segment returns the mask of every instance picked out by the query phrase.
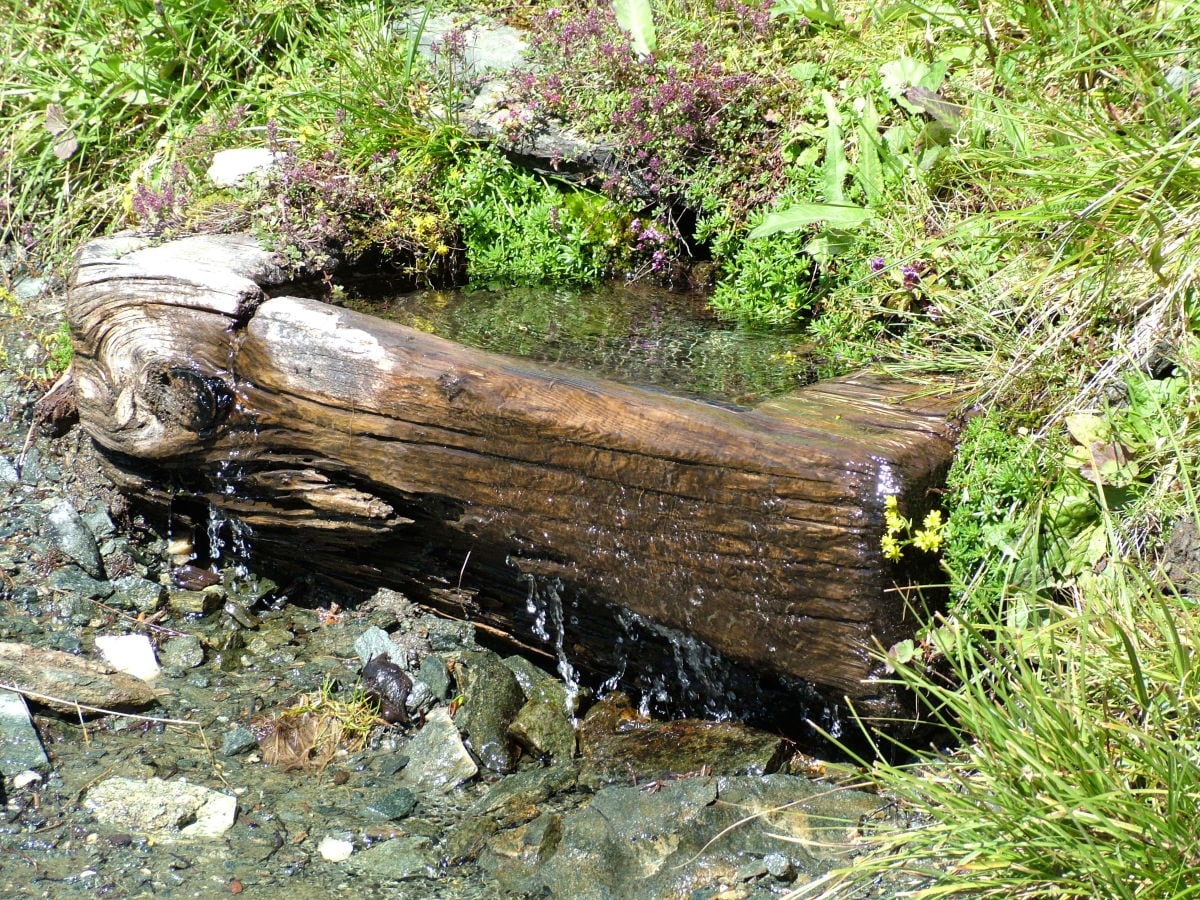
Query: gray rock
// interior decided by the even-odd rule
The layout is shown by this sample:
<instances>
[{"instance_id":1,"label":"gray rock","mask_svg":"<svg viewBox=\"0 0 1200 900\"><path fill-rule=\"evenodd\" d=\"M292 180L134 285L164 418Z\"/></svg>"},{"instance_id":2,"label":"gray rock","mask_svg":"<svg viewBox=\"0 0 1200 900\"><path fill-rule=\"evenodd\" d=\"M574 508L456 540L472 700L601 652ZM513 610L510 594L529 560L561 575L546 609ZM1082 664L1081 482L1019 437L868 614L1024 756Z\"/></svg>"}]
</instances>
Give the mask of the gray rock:
<instances>
[{"instance_id":1,"label":"gray rock","mask_svg":"<svg viewBox=\"0 0 1200 900\"><path fill-rule=\"evenodd\" d=\"M29 715L24 698L20 694L0 689L0 775L9 777L28 770L46 771L49 767L49 762Z\"/></svg>"},{"instance_id":2,"label":"gray rock","mask_svg":"<svg viewBox=\"0 0 1200 900\"><path fill-rule=\"evenodd\" d=\"M204 651L202 643L196 635L180 635L169 640L163 645L160 651L160 661L164 667L176 667L182 669L191 669L200 666L204 660Z\"/></svg>"},{"instance_id":3,"label":"gray rock","mask_svg":"<svg viewBox=\"0 0 1200 900\"><path fill-rule=\"evenodd\" d=\"M393 642L387 632L380 628L373 626L368 628L355 640L354 649L364 666L380 654L385 654L390 661L403 668L407 666L407 661L399 647Z\"/></svg>"},{"instance_id":4,"label":"gray rock","mask_svg":"<svg viewBox=\"0 0 1200 900\"><path fill-rule=\"evenodd\" d=\"M277 165L282 155L267 148L236 148L216 152L207 173L208 178L215 186L223 188L233 188L240 187L252 178L268 172Z\"/></svg>"},{"instance_id":5,"label":"gray rock","mask_svg":"<svg viewBox=\"0 0 1200 900\"><path fill-rule=\"evenodd\" d=\"M419 679L427 685L432 696L438 700L444 701L450 698L451 694L452 681L448 666L442 657L434 655L428 655L421 660L418 673Z\"/></svg>"},{"instance_id":6,"label":"gray rock","mask_svg":"<svg viewBox=\"0 0 1200 900\"><path fill-rule=\"evenodd\" d=\"M20 475L12 461L6 457L0 456L0 483L7 484L14 484L18 483L20 479Z\"/></svg>"},{"instance_id":7,"label":"gray rock","mask_svg":"<svg viewBox=\"0 0 1200 900\"><path fill-rule=\"evenodd\" d=\"M430 649L435 652L454 652L462 650L479 650L475 637L475 627L469 622L433 617L422 617L421 623L425 628Z\"/></svg>"},{"instance_id":8,"label":"gray rock","mask_svg":"<svg viewBox=\"0 0 1200 900\"><path fill-rule=\"evenodd\" d=\"M50 511L47 521L52 538L59 549L78 564L90 576L97 579L105 579L104 568L95 537L73 506L68 501L62 500Z\"/></svg>"},{"instance_id":9,"label":"gray rock","mask_svg":"<svg viewBox=\"0 0 1200 900\"><path fill-rule=\"evenodd\" d=\"M469 24L462 32L463 52L463 75L469 80L490 71L507 70L524 64L529 46L521 33L512 27L492 22ZM462 28L463 23L452 14L439 14L428 17L425 21L418 47L423 56L430 58L450 31ZM411 31L419 24L421 13L417 13L398 23L399 29Z\"/></svg>"},{"instance_id":10,"label":"gray rock","mask_svg":"<svg viewBox=\"0 0 1200 900\"><path fill-rule=\"evenodd\" d=\"M539 815L541 811L539 806L555 794L573 789L577 783L578 769L575 765L558 765L549 767L525 770L499 780L486 795L474 804L472 810L477 816L485 816L495 819L504 827L522 823Z\"/></svg>"},{"instance_id":11,"label":"gray rock","mask_svg":"<svg viewBox=\"0 0 1200 900\"><path fill-rule=\"evenodd\" d=\"M35 484L39 481L43 474L41 453L37 446L31 446L25 456L20 471L20 482L26 484Z\"/></svg>"},{"instance_id":12,"label":"gray rock","mask_svg":"<svg viewBox=\"0 0 1200 900\"><path fill-rule=\"evenodd\" d=\"M526 700L514 675L497 654L490 651L463 653L455 670L464 696L456 720L471 750L485 767L495 772L510 772L519 755L516 743L509 734L509 728Z\"/></svg>"},{"instance_id":13,"label":"gray rock","mask_svg":"<svg viewBox=\"0 0 1200 900\"><path fill-rule=\"evenodd\" d=\"M180 780L167 781L156 777L144 780L134 778L114 777L96 784L88 791L84 804L100 823L120 829L154 836L158 840L199 839L217 837L232 827L236 814L236 797Z\"/></svg>"},{"instance_id":14,"label":"gray rock","mask_svg":"<svg viewBox=\"0 0 1200 900\"><path fill-rule=\"evenodd\" d=\"M422 712L429 709L436 703L437 699L427 684L418 678L412 678L409 695L406 699L405 704L411 718L414 718Z\"/></svg>"},{"instance_id":15,"label":"gray rock","mask_svg":"<svg viewBox=\"0 0 1200 900\"><path fill-rule=\"evenodd\" d=\"M111 604L118 608L150 614L157 611L167 596L167 591L164 585L133 575L115 579L111 582L114 589Z\"/></svg>"},{"instance_id":16,"label":"gray rock","mask_svg":"<svg viewBox=\"0 0 1200 900\"><path fill-rule=\"evenodd\" d=\"M394 879L426 878L431 879L439 878L440 872L437 856L431 849L431 840L425 836L408 835L388 840L352 856L345 863L348 870L358 875Z\"/></svg>"},{"instance_id":17,"label":"gray rock","mask_svg":"<svg viewBox=\"0 0 1200 900\"><path fill-rule=\"evenodd\" d=\"M540 758L548 758L555 762L563 762L574 758L576 746L576 729L564 713L560 701L531 700L524 704L509 727L509 733L517 742L534 756Z\"/></svg>"},{"instance_id":18,"label":"gray rock","mask_svg":"<svg viewBox=\"0 0 1200 900\"><path fill-rule=\"evenodd\" d=\"M53 571L47 580L48 585L58 591L78 595L85 598L100 599L108 599L114 592L114 585L110 582L94 578L75 565L67 565Z\"/></svg>"},{"instance_id":19,"label":"gray rock","mask_svg":"<svg viewBox=\"0 0 1200 900\"><path fill-rule=\"evenodd\" d=\"M107 511L103 509L82 513L80 517L97 540L112 536L115 532L115 526Z\"/></svg>"},{"instance_id":20,"label":"gray rock","mask_svg":"<svg viewBox=\"0 0 1200 900\"><path fill-rule=\"evenodd\" d=\"M405 748L410 760L404 771L403 780L404 785L415 790L433 790L448 791L477 774L478 768L463 743L453 720L444 708L437 708L430 713L421 729Z\"/></svg>"},{"instance_id":21,"label":"gray rock","mask_svg":"<svg viewBox=\"0 0 1200 900\"><path fill-rule=\"evenodd\" d=\"M235 726L223 736L220 752L223 756L230 757L238 755L247 751L256 745L256 738L252 732L242 726Z\"/></svg>"},{"instance_id":22,"label":"gray rock","mask_svg":"<svg viewBox=\"0 0 1200 900\"><path fill-rule=\"evenodd\" d=\"M48 277L43 277L27 275L16 280L13 285L13 294L20 300L26 301L36 299L51 288L52 281Z\"/></svg>"},{"instance_id":23,"label":"gray rock","mask_svg":"<svg viewBox=\"0 0 1200 900\"><path fill-rule=\"evenodd\" d=\"M416 806L416 797L410 789L404 787L400 787L370 802L367 807L391 820L397 820L405 818L412 814Z\"/></svg>"}]
</instances>

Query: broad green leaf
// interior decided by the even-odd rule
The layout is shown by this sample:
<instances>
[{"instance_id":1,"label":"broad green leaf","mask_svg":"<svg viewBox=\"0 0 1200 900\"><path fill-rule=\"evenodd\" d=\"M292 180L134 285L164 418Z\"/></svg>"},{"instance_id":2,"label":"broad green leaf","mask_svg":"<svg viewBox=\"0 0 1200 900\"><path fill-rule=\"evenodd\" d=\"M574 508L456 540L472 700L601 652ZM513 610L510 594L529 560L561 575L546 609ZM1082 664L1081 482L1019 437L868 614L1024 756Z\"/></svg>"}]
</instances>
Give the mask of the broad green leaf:
<instances>
[{"instance_id":1,"label":"broad green leaf","mask_svg":"<svg viewBox=\"0 0 1200 900\"><path fill-rule=\"evenodd\" d=\"M822 97L825 107L828 121L825 138L825 160L822 169L822 177L825 202L832 204L842 204L845 199L843 186L845 179L849 172L849 165L846 158L841 129L842 119L833 96L828 92L822 92Z\"/></svg>"},{"instance_id":2,"label":"broad green leaf","mask_svg":"<svg viewBox=\"0 0 1200 900\"><path fill-rule=\"evenodd\" d=\"M618 24L629 34L634 49L639 55L648 56L656 49L656 35L650 0L614 0L614 9Z\"/></svg>"},{"instance_id":3,"label":"broad green leaf","mask_svg":"<svg viewBox=\"0 0 1200 900\"><path fill-rule=\"evenodd\" d=\"M1066 425L1069 432L1076 442L1086 447L1090 446L1095 443L1102 443L1110 441L1113 437L1111 427L1107 419L1091 413L1076 413L1066 416Z\"/></svg>"},{"instance_id":4,"label":"broad green leaf","mask_svg":"<svg viewBox=\"0 0 1200 900\"><path fill-rule=\"evenodd\" d=\"M879 116L871 96L856 99L855 107L858 114L858 161L856 178L871 206L877 206L882 201L884 192L883 168L880 157Z\"/></svg>"},{"instance_id":5,"label":"broad green leaf","mask_svg":"<svg viewBox=\"0 0 1200 900\"><path fill-rule=\"evenodd\" d=\"M923 61L909 57L903 57L882 65L879 70L881 76L883 89L893 100L902 96L906 88L915 85L920 85L925 77L929 75L930 69L929 65Z\"/></svg>"},{"instance_id":6,"label":"broad green leaf","mask_svg":"<svg viewBox=\"0 0 1200 900\"><path fill-rule=\"evenodd\" d=\"M816 223L824 223L828 228L843 229L853 229L859 227L871 218L873 210L855 205L800 202L781 211L769 214L764 218L763 222L749 233L748 237L754 239L768 236L780 232L789 232L796 231Z\"/></svg>"},{"instance_id":7,"label":"broad green leaf","mask_svg":"<svg viewBox=\"0 0 1200 900\"><path fill-rule=\"evenodd\" d=\"M825 229L805 245L804 251L822 266L826 265L835 258L844 255L852 250L855 245L855 241L848 231L835 229Z\"/></svg>"},{"instance_id":8,"label":"broad green leaf","mask_svg":"<svg viewBox=\"0 0 1200 900\"><path fill-rule=\"evenodd\" d=\"M814 62L802 62L794 63L788 70L789 75L796 80L802 82L811 82L816 80L822 73L822 67Z\"/></svg>"}]
</instances>

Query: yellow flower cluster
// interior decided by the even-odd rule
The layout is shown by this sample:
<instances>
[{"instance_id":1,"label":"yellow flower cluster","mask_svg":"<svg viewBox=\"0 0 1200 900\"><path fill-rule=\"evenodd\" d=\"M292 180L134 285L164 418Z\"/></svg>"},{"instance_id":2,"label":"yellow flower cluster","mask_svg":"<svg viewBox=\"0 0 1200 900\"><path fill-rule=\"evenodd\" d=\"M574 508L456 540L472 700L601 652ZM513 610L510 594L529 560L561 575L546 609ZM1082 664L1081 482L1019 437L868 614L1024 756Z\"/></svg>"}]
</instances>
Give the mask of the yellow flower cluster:
<instances>
[{"instance_id":1,"label":"yellow flower cluster","mask_svg":"<svg viewBox=\"0 0 1200 900\"><path fill-rule=\"evenodd\" d=\"M902 558L904 547L913 546L925 552L936 553L941 549L946 537L947 525L940 510L932 510L924 518L921 528L914 531L912 521L901 515L898 510L898 499L894 494L885 497L884 516L886 531L881 540L881 547L884 557L895 562Z\"/></svg>"}]
</instances>

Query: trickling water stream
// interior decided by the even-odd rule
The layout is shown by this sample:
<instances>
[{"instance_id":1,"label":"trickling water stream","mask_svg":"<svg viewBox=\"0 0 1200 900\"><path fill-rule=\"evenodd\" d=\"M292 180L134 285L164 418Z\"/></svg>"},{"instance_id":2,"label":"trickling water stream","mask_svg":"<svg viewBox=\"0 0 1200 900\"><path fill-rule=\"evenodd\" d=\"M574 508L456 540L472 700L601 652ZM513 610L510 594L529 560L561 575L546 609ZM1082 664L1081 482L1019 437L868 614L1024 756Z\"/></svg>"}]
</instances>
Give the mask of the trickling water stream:
<instances>
[{"instance_id":1,"label":"trickling water stream","mask_svg":"<svg viewBox=\"0 0 1200 900\"><path fill-rule=\"evenodd\" d=\"M566 688L566 713L572 717L577 710L580 687L579 675L566 654L564 644L566 634L562 594L563 586L561 580L541 578L532 574L521 576L528 584L529 591L526 602L526 611L534 617L533 632L535 637L552 645L557 663L556 670Z\"/></svg>"}]
</instances>

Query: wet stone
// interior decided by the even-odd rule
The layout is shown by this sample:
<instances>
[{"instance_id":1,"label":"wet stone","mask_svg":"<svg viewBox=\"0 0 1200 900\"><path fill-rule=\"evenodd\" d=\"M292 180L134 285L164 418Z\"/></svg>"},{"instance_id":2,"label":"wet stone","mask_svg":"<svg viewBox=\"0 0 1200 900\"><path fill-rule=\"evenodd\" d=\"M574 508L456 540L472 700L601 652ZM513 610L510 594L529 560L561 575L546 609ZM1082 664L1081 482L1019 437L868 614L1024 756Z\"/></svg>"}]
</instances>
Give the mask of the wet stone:
<instances>
[{"instance_id":1,"label":"wet stone","mask_svg":"<svg viewBox=\"0 0 1200 900\"><path fill-rule=\"evenodd\" d=\"M85 598L100 599L106 599L113 594L114 588L111 582L94 578L77 566L67 565L53 571L47 580L47 584L56 591L69 592Z\"/></svg>"},{"instance_id":2,"label":"wet stone","mask_svg":"<svg viewBox=\"0 0 1200 900\"><path fill-rule=\"evenodd\" d=\"M517 742L534 756L558 762L569 760L575 755L576 743L575 727L562 711L563 707L559 701L531 700L523 705L509 728L509 733Z\"/></svg>"},{"instance_id":3,"label":"wet stone","mask_svg":"<svg viewBox=\"0 0 1200 900\"><path fill-rule=\"evenodd\" d=\"M505 826L526 822L540 814L539 806L554 795L574 788L578 778L578 767L568 764L542 768L536 768L516 773L498 781L485 796L475 803L472 808L476 814L493 818Z\"/></svg>"},{"instance_id":4,"label":"wet stone","mask_svg":"<svg viewBox=\"0 0 1200 900\"><path fill-rule=\"evenodd\" d=\"M584 761L580 777L581 783L593 787L615 783L628 784L631 779L644 783L695 773L722 775L762 775L778 771L785 759L786 745L780 737L735 723L685 719L668 722L648 722L640 719L621 695L610 695L589 712L579 730L580 751Z\"/></svg>"},{"instance_id":5,"label":"wet stone","mask_svg":"<svg viewBox=\"0 0 1200 900\"><path fill-rule=\"evenodd\" d=\"M539 844L531 828L517 838L511 832L494 839L479 861L506 889L583 899L676 896L707 897L728 889L729 885L777 872L785 880L789 866L813 879L848 860L858 820L879 805L876 798L854 791L829 791L794 776L772 775L761 777L691 777L654 787L610 786L598 791L589 805L563 815L558 840Z\"/></svg>"},{"instance_id":6,"label":"wet stone","mask_svg":"<svg viewBox=\"0 0 1200 900\"><path fill-rule=\"evenodd\" d=\"M161 839L211 838L221 834L232 826L236 813L236 797L180 780L166 781L157 777L144 780L114 776L97 784L88 791L84 804L103 825L144 834L152 834Z\"/></svg>"},{"instance_id":7,"label":"wet stone","mask_svg":"<svg viewBox=\"0 0 1200 900\"><path fill-rule=\"evenodd\" d=\"M184 669L192 669L201 665L204 660L204 652L202 643L196 635L181 635L172 638L163 644L160 650L160 660L164 668L169 667Z\"/></svg>"},{"instance_id":8,"label":"wet stone","mask_svg":"<svg viewBox=\"0 0 1200 900\"><path fill-rule=\"evenodd\" d=\"M462 688L463 702L459 710L457 720L471 750L486 768L501 773L511 771L518 756L518 749L508 730L524 703L525 698L514 675L497 654L489 651L462 653L456 671Z\"/></svg>"},{"instance_id":9,"label":"wet stone","mask_svg":"<svg viewBox=\"0 0 1200 900\"><path fill-rule=\"evenodd\" d=\"M786 854L778 852L770 852L763 857L763 865L767 873L780 880L790 880L795 878L796 870L791 857Z\"/></svg>"},{"instance_id":10,"label":"wet stone","mask_svg":"<svg viewBox=\"0 0 1200 900\"><path fill-rule=\"evenodd\" d=\"M405 748L410 761L404 770L404 785L417 790L449 790L476 775L478 768L463 744L454 722L444 708L435 708L427 717L424 725Z\"/></svg>"},{"instance_id":11,"label":"wet stone","mask_svg":"<svg viewBox=\"0 0 1200 900\"><path fill-rule=\"evenodd\" d=\"M242 726L235 726L223 736L220 752L222 756L231 757L236 756L246 752L256 745L256 738L252 732Z\"/></svg>"},{"instance_id":12,"label":"wet stone","mask_svg":"<svg viewBox=\"0 0 1200 900\"><path fill-rule=\"evenodd\" d=\"M96 579L105 578L104 568L95 537L82 518L70 503L64 500L57 504L50 512L47 518L47 524L51 535L57 547L80 566L89 575Z\"/></svg>"},{"instance_id":13,"label":"wet stone","mask_svg":"<svg viewBox=\"0 0 1200 900\"><path fill-rule=\"evenodd\" d=\"M432 697L438 700L445 701L451 696L452 681L449 669L444 659L436 655L427 655L421 661L418 672L419 679L426 684Z\"/></svg>"},{"instance_id":14,"label":"wet stone","mask_svg":"<svg viewBox=\"0 0 1200 900\"><path fill-rule=\"evenodd\" d=\"M512 890L533 894L537 887L535 883L537 868L551 857L557 849L562 836L562 816L555 813L544 813L527 825L503 831L490 841L478 859L480 867L495 876L498 881Z\"/></svg>"},{"instance_id":15,"label":"wet stone","mask_svg":"<svg viewBox=\"0 0 1200 900\"><path fill-rule=\"evenodd\" d=\"M220 608L225 598L224 590L219 585L199 591L183 589L170 589L168 593L167 602L168 607L176 614L187 617L198 617L208 615Z\"/></svg>"},{"instance_id":16,"label":"wet stone","mask_svg":"<svg viewBox=\"0 0 1200 900\"><path fill-rule=\"evenodd\" d=\"M432 850L429 838L414 834L388 840L352 856L344 863L349 870L359 875L401 880L415 878L436 879L440 872L437 856Z\"/></svg>"},{"instance_id":17,"label":"wet stone","mask_svg":"<svg viewBox=\"0 0 1200 900\"><path fill-rule=\"evenodd\" d=\"M489 838L496 834L500 826L494 819L486 817L472 817L461 821L446 834L442 848L442 856L451 866L474 860L485 847Z\"/></svg>"},{"instance_id":18,"label":"wet stone","mask_svg":"<svg viewBox=\"0 0 1200 900\"><path fill-rule=\"evenodd\" d=\"M416 807L416 796L409 788L400 787L371 802L368 808L391 820L399 820L407 817L412 814Z\"/></svg>"},{"instance_id":19,"label":"wet stone","mask_svg":"<svg viewBox=\"0 0 1200 900\"><path fill-rule=\"evenodd\" d=\"M114 579L111 583L114 589L110 604L120 609L150 614L156 611L166 598L166 588L161 584L133 575Z\"/></svg>"},{"instance_id":20,"label":"wet stone","mask_svg":"<svg viewBox=\"0 0 1200 900\"><path fill-rule=\"evenodd\" d=\"M226 568L222 573L226 596L233 598L245 608L250 609L278 590L278 583L269 577L257 574L247 578L240 577L231 569Z\"/></svg>"},{"instance_id":21,"label":"wet stone","mask_svg":"<svg viewBox=\"0 0 1200 900\"><path fill-rule=\"evenodd\" d=\"M0 689L0 775L12 776L27 770L47 770L49 763L38 735L31 721L25 700L20 694Z\"/></svg>"},{"instance_id":22,"label":"wet stone","mask_svg":"<svg viewBox=\"0 0 1200 900\"><path fill-rule=\"evenodd\" d=\"M504 664L512 671L526 698L531 701L538 701L556 707L565 714L574 714L576 705L563 682L541 669L525 658L513 655L504 659Z\"/></svg>"},{"instance_id":23,"label":"wet stone","mask_svg":"<svg viewBox=\"0 0 1200 900\"><path fill-rule=\"evenodd\" d=\"M376 769L381 776L386 777L392 776L406 767L410 760L408 755L395 753L385 756L377 764Z\"/></svg>"},{"instance_id":24,"label":"wet stone","mask_svg":"<svg viewBox=\"0 0 1200 900\"><path fill-rule=\"evenodd\" d=\"M294 636L291 632L285 629L274 627L263 627L247 640L246 649L252 653L262 656L267 656L274 650L292 643Z\"/></svg>"}]
</instances>

